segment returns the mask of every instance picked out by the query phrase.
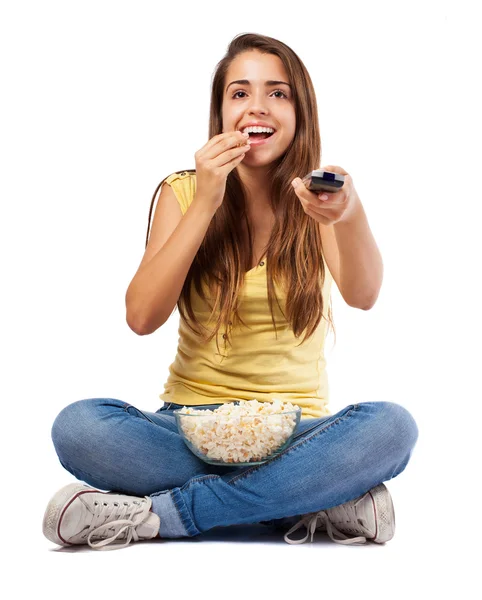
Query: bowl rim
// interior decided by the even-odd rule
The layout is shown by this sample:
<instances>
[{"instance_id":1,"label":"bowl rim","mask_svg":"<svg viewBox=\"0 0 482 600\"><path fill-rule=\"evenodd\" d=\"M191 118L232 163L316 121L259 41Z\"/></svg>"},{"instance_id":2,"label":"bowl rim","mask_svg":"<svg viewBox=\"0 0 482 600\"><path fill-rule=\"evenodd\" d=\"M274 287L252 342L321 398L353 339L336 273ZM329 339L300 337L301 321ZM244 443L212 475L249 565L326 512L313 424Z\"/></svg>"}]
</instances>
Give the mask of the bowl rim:
<instances>
[{"instance_id":1,"label":"bowl rim","mask_svg":"<svg viewBox=\"0 0 482 600\"><path fill-rule=\"evenodd\" d=\"M256 418L273 417L283 415L297 414L302 412L302 408L298 406L295 410L284 411L277 413L240 415L240 418ZM206 415L182 413L182 408L179 409L175 409L171 412L177 416L177 413L181 413L182 416L193 417L202 417ZM205 416L219 416L217 415L225 416L220 413L214 413L214 411ZM204 409L200 408L199 410L211 411L213 409ZM192 405L188 408L194 408Z\"/></svg>"}]
</instances>

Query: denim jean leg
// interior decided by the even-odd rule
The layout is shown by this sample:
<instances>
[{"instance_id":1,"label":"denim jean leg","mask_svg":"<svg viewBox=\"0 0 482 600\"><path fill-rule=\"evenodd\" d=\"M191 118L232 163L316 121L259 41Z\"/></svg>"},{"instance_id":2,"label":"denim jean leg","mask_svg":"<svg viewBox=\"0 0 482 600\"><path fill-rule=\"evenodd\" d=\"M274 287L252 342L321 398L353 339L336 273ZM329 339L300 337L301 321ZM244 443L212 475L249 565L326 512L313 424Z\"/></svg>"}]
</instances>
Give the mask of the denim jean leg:
<instances>
[{"instance_id":1,"label":"denim jean leg","mask_svg":"<svg viewBox=\"0 0 482 600\"><path fill-rule=\"evenodd\" d=\"M418 437L417 425L409 412L400 405L389 402L366 402L346 407L330 417L321 419L319 424L294 440L282 454L262 464L244 468L222 475L212 474L192 478L183 485L162 493L152 500L167 514L166 536L182 537L186 532L190 536L197 535L214 527L254 523L304 514L337 506L358 497L380 483L396 476L404 470L411 456Z\"/></svg>"},{"instance_id":2,"label":"denim jean leg","mask_svg":"<svg viewBox=\"0 0 482 600\"><path fill-rule=\"evenodd\" d=\"M180 486L194 477L212 473L224 474L232 469L207 464L194 455L188 448L179 433L173 413L177 405L169 406L154 413L143 411L130 404L116 398L89 398L73 402L62 409L54 421L51 431L52 440L61 465L78 479L97 489L141 497L156 493L160 495L153 503L152 510L159 514L166 537L185 536L190 534L190 529L184 527L169 492L173 488Z\"/></svg>"}]
</instances>

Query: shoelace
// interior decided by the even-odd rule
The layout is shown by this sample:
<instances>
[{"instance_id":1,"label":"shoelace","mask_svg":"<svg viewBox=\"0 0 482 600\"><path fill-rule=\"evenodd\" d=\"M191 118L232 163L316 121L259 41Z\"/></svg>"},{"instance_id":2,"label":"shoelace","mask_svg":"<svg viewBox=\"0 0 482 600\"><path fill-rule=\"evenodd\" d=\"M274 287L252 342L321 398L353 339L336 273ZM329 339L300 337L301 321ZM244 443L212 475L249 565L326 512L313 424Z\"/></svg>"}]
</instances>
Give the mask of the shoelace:
<instances>
[{"instance_id":1,"label":"shoelace","mask_svg":"<svg viewBox=\"0 0 482 600\"><path fill-rule=\"evenodd\" d=\"M149 506L144 500L140 502L135 500L131 502L125 502L121 505L116 502L94 502L94 513L92 522L89 528L87 541L88 545L95 549L104 550L110 550L119 549L128 546L132 539L137 542L140 539L135 528L144 521L149 511ZM126 540L123 544L118 543L112 544L112 542L120 536L127 529ZM104 538L102 531L111 529L115 531L118 526L119 528L112 537ZM95 536L102 540L97 543L92 543L91 539ZM114 515L117 519L113 521L106 521ZM111 543L111 547L106 547Z\"/></svg>"},{"instance_id":2,"label":"shoelace","mask_svg":"<svg viewBox=\"0 0 482 600\"><path fill-rule=\"evenodd\" d=\"M332 523L326 511L322 510L315 513L308 513L287 532L284 537L285 541L290 544L298 544L306 542L311 534L311 542L313 542L314 534L318 526L324 524L328 535L334 542L343 544L366 543L367 539L363 536L353 537L351 538L338 530ZM362 532L361 528L353 527L358 521L356 510L357 506L365 496L365 494L355 502L351 501L333 508L333 514L346 522L350 521L353 530L359 533ZM288 538L289 534L302 527L306 527L308 533L305 537L298 540L292 540ZM334 532L338 535L340 539L334 538Z\"/></svg>"}]
</instances>

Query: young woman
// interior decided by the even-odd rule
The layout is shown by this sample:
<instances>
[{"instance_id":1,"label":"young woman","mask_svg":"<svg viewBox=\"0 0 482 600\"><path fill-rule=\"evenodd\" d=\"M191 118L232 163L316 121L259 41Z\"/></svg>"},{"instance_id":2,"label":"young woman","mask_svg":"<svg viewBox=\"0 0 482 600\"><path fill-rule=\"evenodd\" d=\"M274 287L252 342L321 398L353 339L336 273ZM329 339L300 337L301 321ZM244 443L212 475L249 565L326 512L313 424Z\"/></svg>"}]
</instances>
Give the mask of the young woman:
<instances>
[{"instance_id":1,"label":"young woman","mask_svg":"<svg viewBox=\"0 0 482 600\"><path fill-rule=\"evenodd\" d=\"M127 323L138 335L150 335L165 323L177 305L181 314L178 351L161 398L165 403L157 412L145 412L119 399L97 398L76 401L61 410L52 427L52 439L61 464L81 482L66 485L53 496L46 509L42 529L49 540L59 544L89 544L92 548L111 549L126 546L133 540L195 536L217 526L254 523L283 526L296 523L285 535L287 543L302 543L319 528L339 543L385 542L393 537L395 524L393 504L384 482L404 471L418 438L418 427L407 409L389 401L352 404L332 415L328 407L328 389L323 351L332 278L347 304L367 311L375 303L382 281L383 263L350 175L337 165L323 168L345 175L344 188L325 199L307 189L300 178L320 165L321 148L315 92L309 75L299 57L282 42L262 35L246 34L235 37L216 69L212 87L209 141L195 153L196 169L173 173L160 183L161 190L149 238L150 211L145 253L126 295ZM173 410L189 405L210 408L241 399L271 402L276 397L301 406L303 416L291 445L279 457L251 467L220 467L207 464L191 453L178 433ZM303 525L309 533L296 541L287 536Z\"/></svg>"}]
</instances>

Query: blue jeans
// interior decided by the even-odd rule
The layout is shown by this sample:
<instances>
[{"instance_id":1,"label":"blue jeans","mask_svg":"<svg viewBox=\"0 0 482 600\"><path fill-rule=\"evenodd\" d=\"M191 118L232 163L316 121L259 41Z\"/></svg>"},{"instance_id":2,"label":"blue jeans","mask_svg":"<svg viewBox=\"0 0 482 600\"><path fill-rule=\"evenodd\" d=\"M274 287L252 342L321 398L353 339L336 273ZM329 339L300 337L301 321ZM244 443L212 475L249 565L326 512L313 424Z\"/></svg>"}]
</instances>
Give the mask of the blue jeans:
<instances>
[{"instance_id":1,"label":"blue jeans","mask_svg":"<svg viewBox=\"0 0 482 600\"><path fill-rule=\"evenodd\" d=\"M215 527L259 523L277 526L294 524L303 514L338 506L358 497L382 482L392 479L405 469L418 438L418 428L412 415L401 405L390 402L364 402L348 406L333 415L301 420L290 445L279 455L260 465L236 467L210 465L197 458L188 448L178 432L173 410L181 408L179 404L167 403L156 412L144 412L121 400L106 398L93 398L76 401L62 409L53 423L51 434L56 452L63 467L77 478L100 490L153 498L151 510L160 516L160 538L194 537ZM215 409L220 404L210 404L203 407Z\"/></svg>"}]
</instances>

